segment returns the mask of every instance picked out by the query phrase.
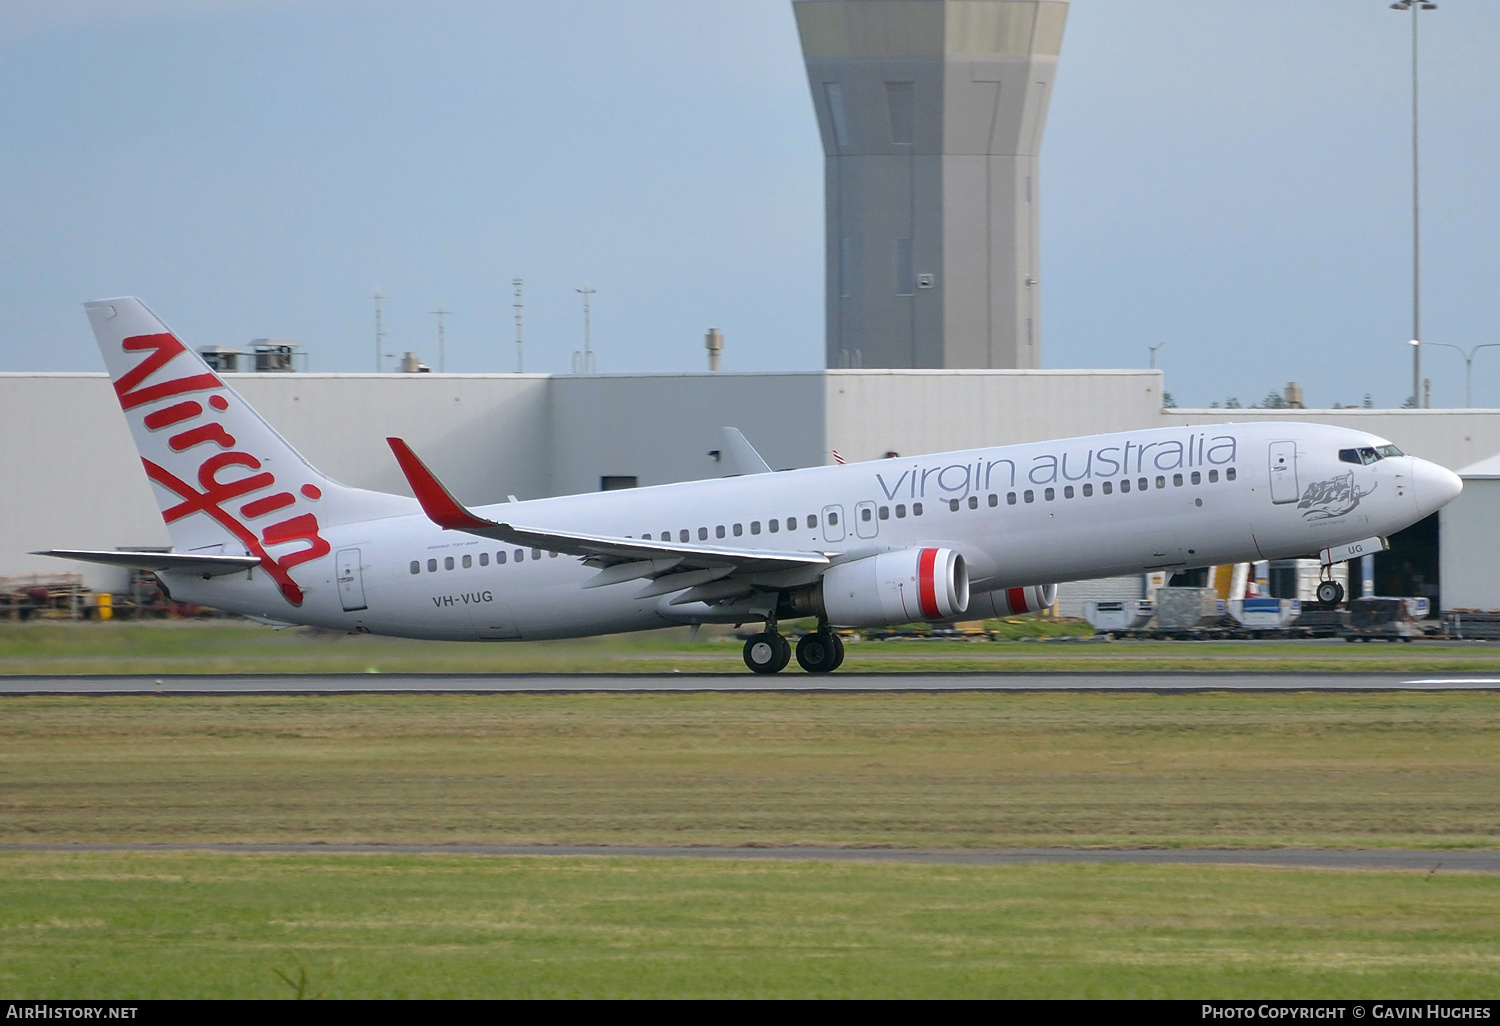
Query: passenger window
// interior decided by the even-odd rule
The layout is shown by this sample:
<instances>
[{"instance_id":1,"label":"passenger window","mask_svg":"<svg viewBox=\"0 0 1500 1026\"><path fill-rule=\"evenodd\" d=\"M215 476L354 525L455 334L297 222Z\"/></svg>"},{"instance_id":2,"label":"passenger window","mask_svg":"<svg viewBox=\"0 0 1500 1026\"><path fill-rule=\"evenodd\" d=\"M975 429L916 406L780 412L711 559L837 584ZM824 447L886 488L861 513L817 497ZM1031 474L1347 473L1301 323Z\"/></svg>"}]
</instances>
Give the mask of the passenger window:
<instances>
[{"instance_id":1,"label":"passenger window","mask_svg":"<svg viewBox=\"0 0 1500 1026\"><path fill-rule=\"evenodd\" d=\"M912 506L912 512L913 516L919 516L923 515L923 504L920 502L915 502Z\"/></svg>"},{"instance_id":2,"label":"passenger window","mask_svg":"<svg viewBox=\"0 0 1500 1026\"><path fill-rule=\"evenodd\" d=\"M1156 477L1156 485L1157 489L1164 489L1166 486L1166 480L1165 476L1160 475Z\"/></svg>"},{"instance_id":3,"label":"passenger window","mask_svg":"<svg viewBox=\"0 0 1500 1026\"><path fill-rule=\"evenodd\" d=\"M998 494L991 493L988 497L988 505L993 508L998 506Z\"/></svg>"},{"instance_id":4,"label":"passenger window","mask_svg":"<svg viewBox=\"0 0 1500 1026\"><path fill-rule=\"evenodd\" d=\"M778 533L779 529L779 521L775 518L770 518L767 522L767 526L769 533Z\"/></svg>"},{"instance_id":5,"label":"passenger window","mask_svg":"<svg viewBox=\"0 0 1500 1026\"><path fill-rule=\"evenodd\" d=\"M759 521L752 521L750 525L750 533L753 535L759 535L761 532L761 525Z\"/></svg>"},{"instance_id":6,"label":"passenger window","mask_svg":"<svg viewBox=\"0 0 1500 1026\"><path fill-rule=\"evenodd\" d=\"M1123 495L1131 491L1131 483L1129 479L1123 479L1120 483L1120 490Z\"/></svg>"},{"instance_id":7,"label":"passenger window","mask_svg":"<svg viewBox=\"0 0 1500 1026\"><path fill-rule=\"evenodd\" d=\"M1015 505L1017 502L1017 495L1014 491L1007 493L1007 505Z\"/></svg>"},{"instance_id":8,"label":"passenger window","mask_svg":"<svg viewBox=\"0 0 1500 1026\"><path fill-rule=\"evenodd\" d=\"M1051 487L1047 487L1044 491L1044 497L1046 501L1054 501L1056 496L1055 493L1055 489Z\"/></svg>"},{"instance_id":9,"label":"passenger window","mask_svg":"<svg viewBox=\"0 0 1500 1026\"><path fill-rule=\"evenodd\" d=\"M870 522L872 518L872 511L868 508L864 508L860 510L861 516L863 522Z\"/></svg>"},{"instance_id":10,"label":"passenger window","mask_svg":"<svg viewBox=\"0 0 1500 1026\"><path fill-rule=\"evenodd\" d=\"M1073 486L1069 485L1064 487L1064 499L1072 499L1075 495Z\"/></svg>"},{"instance_id":11,"label":"passenger window","mask_svg":"<svg viewBox=\"0 0 1500 1026\"><path fill-rule=\"evenodd\" d=\"M1102 491L1104 495L1108 495L1112 494L1113 488L1112 482L1106 481L1102 483Z\"/></svg>"},{"instance_id":12,"label":"passenger window","mask_svg":"<svg viewBox=\"0 0 1500 1026\"><path fill-rule=\"evenodd\" d=\"M539 547L533 547L531 551L531 558L533 561L540 560L542 551Z\"/></svg>"},{"instance_id":13,"label":"passenger window","mask_svg":"<svg viewBox=\"0 0 1500 1026\"><path fill-rule=\"evenodd\" d=\"M808 515L806 519L807 521L807 527L810 529L816 529L817 525L817 519L816 515Z\"/></svg>"},{"instance_id":14,"label":"passenger window","mask_svg":"<svg viewBox=\"0 0 1500 1026\"><path fill-rule=\"evenodd\" d=\"M690 533L688 529L681 529L679 532L679 541L684 544L690 540Z\"/></svg>"},{"instance_id":15,"label":"passenger window","mask_svg":"<svg viewBox=\"0 0 1500 1026\"><path fill-rule=\"evenodd\" d=\"M880 520L888 520L890 517L890 509L886 506L880 506L878 512L878 516Z\"/></svg>"},{"instance_id":16,"label":"passenger window","mask_svg":"<svg viewBox=\"0 0 1500 1026\"><path fill-rule=\"evenodd\" d=\"M1034 492L1029 489L1024 491L1023 496L1024 502L1029 504L1034 502L1035 499Z\"/></svg>"},{"instance_id":17,"label":"passenger window","mask_svg":"<svg viewBox=\"0 0 1500 1026\"><path fill-rule=\"evenodd\" d=\"M743 529L741 523L735 523L732 528L732 532L735 537L740 537L743 533Z\"/></svg>"},{"instance_id":18,"label":"passenger window","mask_svg":"<svg viewBox=\"0 0 1500 1026\"><path fill-rule=\"evenodd\" d=\"M956 499L949 499L949 506L950 512L957 512L960 507L960 500Z\"/></svg>"},{"instance_id":19,"label":"passenger window","mask_svg":"<svg viewBox=\"0 0 1500 1026\"><path fill-rule=\"evenodd\" d=\"M519 548L513 551L514 559L517 563L524 562L524 550Z\"/></svg>"},{"instance_id":20,"label":"passenger window","mask_svg":"<svg viewBox=\"0 0 1500 1026\"><path fill-rule=\"evenodd\" d=\"M1215 469L1209 470L1208 479L1209 483L1217 483L1219 479L1219 472Z\"/></svg>"},{"instance_id":21,"label":"passenger window","mask_svg":"<svg viewBox=\"0 0 1500 1026\"><path fill-rule=\"evenodd\" d=\"M484 552L479 554L479 562L480 566L484 567L489 565L490 561L489 552Z\"/></svg>"},{"instance_id":22,"label":"passenger window","mask_svg":"<svg viewBox=\"0 0 1500 1026\"><path fill-rule=\"evenodd\" d=\"M701 541L706 541L708 537L708 531L706 527L700 527L698 530L698 539Z\"/></svg>"},{"instance_id":23,"label":"passenger window","mask_svg":"<svg viewBox=\"0 0 1500 1026\"><path fill-rule=\"evenodd\" d=\"M903 519L906 515L906 506L903 504L897 504L895 508L895 514L898 519Z\"/></svg>"},{"instance_id":24,"label":"passenger window","mask_svg":"<svg viewBox=\"0 0 1500 1026\"><path fill-rule=\"evenodd\" d=\"M1184 479L1182 474L1178 473L1173 475L1173 485L1176 487L1181 487L1184 483Z\"/></svg>"},{"instance_id":25,"label":"passenger window","mask_svg":"<svg viewBox=\"0 0 1500 1026\"><path fill-rule=\"evenodd\" d=\"M495 558L497 565L502 565L506 563L508 555L504 550L496 552Z\"/></svg>"},{"instance_id":26,"label":"passenger window","mask_svg":"<svg viewBox=\"0 0 1500 1026\"><path fill-rule=\"evenodd\" d=\"M415 575L420 573L420 561L414 560L410 564L410 573Z\"/></svg>"},{"instance_id":27,"label":"passenger window","mask_svg":"<svg viewBox=\"0 0 1500 1026\"><path fill-rule=\"evenodd\" d=\"M796 531L798 522L795 516L786 518L786 529L789 531Z\"/></svg>"},{"instance_id":28,"label":"passenger window","mask_svg":"<svg viewBox=\"0 0 1500 1026\"><path fill-rule=\"evenodd\" d=\"M1193 471L1191 475L1190 479L1192 485L1200 485L1202 482L1201 473L1198 471Z\"/></svg>"},{"instance_id":29,"label":"passenger window","mask_svg":"<svg viewBox=\"0 0 1500 1026\"><path fill-rule=\"evenodd\" d=\"M1137 486L1139 491L1146 491L1149 487L1149 482L1147 478L1142 477L1137 480Z\"/></svg>"},{"instance_id":30,"label":"passenger window","mask_svg":"<svg viewBox=\"0 0 1500 1026\"><path fill-rule=\"evenodd\" d=\"M559 553L555 551L549 551L548 554L549 558L557 558L559 555Z\"/></svg>"},{"instance_id":31,"label":"passenger window","mask_svg":"<svg viewBox=\"0 0 1500 1026\"><path fill-rule=\"evenodd\" d=\"M428 572L437 572L437 563L436 559L429 559L427 562L427 566Z\"/></svg>"},{"instance_id":32,"label":"passenger window","mask_svg":"<svg viewBox=\"0 0 1500 1026\"><path fill-rule=\"evenodd\" d=\"M839 514L836 512L830 512L827 516L827 522L829 526L837 526L839 522Z\"/></svg>"},{"instance_id":33,"label":"passenger window","mask_svg":"<svg viewBox=\"0 0 1500 1026\"><path fill-rule=\"evenodd\" d=\"M1230 467L1225 469L1225 477L1226 481L1232 481L1236 480L1236 468Z\"/></svg>"},{"instance_id":34,"label":"passenger window","mask_svg":"<svg viewBox=\"0 0 1500 1026\"><path fill-rule=\"evenodd\" d=\"M455 565L453 557L449 556L450 557L445 557L443 562L445 570L453 570Z\"/></svg>"},{"instance_id":35,"label":"passenger window","mask_svg":"<svg viewBox=\"0 0 1500 1026\"><path fill-rule=\"evenodd\" d=\"M977 509L979 504L977 495L971 495L968 499L968 505L971 510Z\"/></svg>"},{"instance_id":36,"label":"passenger window","mask_svg":"<svg viewBox=\"0 0 1500 1026\"><path fill-rule=\"evenodd\" d=\"M717 525L715 529L715 537L718 539L723 539L726 535L726 531L724 525Z\"/></svg>"},{"instance_id":37,"label":"passenger window","mask_svg":"<svg viewBox=\"0 0 1500 1026\"><path fill-rule=\"evenodd\" d=\"M462 557L462 566L466 569L472 568L473 564L472 556L467 554Z\"/></svg>"}]
</instances>

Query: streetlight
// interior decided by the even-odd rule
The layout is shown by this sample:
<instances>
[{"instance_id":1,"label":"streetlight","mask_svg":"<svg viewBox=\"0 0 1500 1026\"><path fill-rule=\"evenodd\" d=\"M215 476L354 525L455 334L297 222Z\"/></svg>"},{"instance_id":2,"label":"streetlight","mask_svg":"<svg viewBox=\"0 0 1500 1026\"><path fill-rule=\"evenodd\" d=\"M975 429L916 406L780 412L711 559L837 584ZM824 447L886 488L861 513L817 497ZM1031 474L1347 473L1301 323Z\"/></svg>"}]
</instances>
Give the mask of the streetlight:
<instances>
[{"instance_id":1,"label":"streetlight","mask_svg":"<svg viewBox=\"0 0 1500 1026\"><path fill-rule=\"evenodd\" d=\"M1420 289L1420 223L1418 124L1418 11L1437 9L1437 4L1428 0L1398 0L1390 5L1391 9L1401 11L1411 10L1412 16L1412 120L1413 216L1413 381L1412 399L1413 408L1422 408Z\"/></svg>"},{"instance_id":2,"label":"streetlight","mask_svg":"<svg viewBox=\"0 0 1500 1026\"><path fill-rule=\"evenodd\" d=\"M1155 360L1156 352L1167 345L1165 341L1155 346L1148 346L1149 354L1149 368L1155 370Z\"/></svg>"},{"instance_id":3,"label":"streetlight","mask_svg":"<svg viewBox=\"0 0 1500 1026\"><path fill-rule=\"evenodd\" d=\"M1484 348L1495 347L1500 347L1500 343L1489 343L1477 345L1466 351L1458 345L1441 342L1429 342L1425 344L1442 346L1448 348L1452 348L1459 352L1464 357L1466 366L1466 399L1465 408L1472 409L1472 362L1478 351Z\"/></svg>"}]
</instances>

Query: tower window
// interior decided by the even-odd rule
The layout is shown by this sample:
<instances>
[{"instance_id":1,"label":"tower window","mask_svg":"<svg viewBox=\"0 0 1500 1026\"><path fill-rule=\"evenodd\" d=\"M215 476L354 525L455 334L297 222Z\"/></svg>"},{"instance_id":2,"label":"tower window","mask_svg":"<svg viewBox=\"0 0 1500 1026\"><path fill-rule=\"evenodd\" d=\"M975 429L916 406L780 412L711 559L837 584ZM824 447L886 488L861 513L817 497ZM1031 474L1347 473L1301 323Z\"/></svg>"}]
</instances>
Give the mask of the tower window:
<instances>
[{"instance_id":1,"label":"tower window","mask_svg":"<svg viewBox=\"0 0 1500 1026\"><path fill-rule=\"evenodd\" d=\"M914 82L886 82L885 87L890 123L892 143L896 145L911 145L913 141L914 119Z\"/></svg>"}]
</instances>

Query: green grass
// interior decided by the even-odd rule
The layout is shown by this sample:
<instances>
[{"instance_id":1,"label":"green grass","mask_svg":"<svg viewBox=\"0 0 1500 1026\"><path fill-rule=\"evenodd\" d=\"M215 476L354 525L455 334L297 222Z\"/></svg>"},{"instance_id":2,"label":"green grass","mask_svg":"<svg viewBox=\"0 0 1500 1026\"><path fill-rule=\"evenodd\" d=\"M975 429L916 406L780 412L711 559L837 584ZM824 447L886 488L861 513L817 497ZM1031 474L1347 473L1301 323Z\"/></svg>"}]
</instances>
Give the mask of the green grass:
<instances>
[{"instance_id":1,"label":"green grass","mask_svg":"<svg viewBox=\"0 0 1500 1026\"><path fill-rule=\"evenodd\" d=\"M557 858L0 853L0 991L25 998L290 998L299 979L310 997L897 997L1492 998L1500 987L1500 877L1481 875L1108 865L947 866L900 864Z\"/></svg>"},{"instance_id":2,"label":"green grass","mask_svg":"<svg viewBox=\"0 0 1500 1026\"><path fill-rule=\"evenodd\" d=\"M1494 847L1500 840L1500 698L1486 693L1298 694L967 694L362 695L323 697L11 697L0 703L0 842L202 841L775 844L930 846L1169 846Z\"/></svg>"},{"instance_id":3,"label":"green grass","mask_svg":"<svg viewBox=\"0 0 1500 1026\"><path fill-rule=\"evenodd\" d=\"M645 634L551 642L505 643L428 642L346 635L306 629L275 630L235 620L139 623L0 623L0 675L81 674L411 673L689 672L746 674L738 642L719 629L706 629L698 641L688 642L685 628ZM1405 645L1280 642L1163 642L1069 643L1087 627L1033 619L999 625L1009 639L990 643L922 640L849 643L842 673L966 672L1157 672L1164 671L1500 673L1500 645L1433 643Z\"/></svg>"}]
</instances>

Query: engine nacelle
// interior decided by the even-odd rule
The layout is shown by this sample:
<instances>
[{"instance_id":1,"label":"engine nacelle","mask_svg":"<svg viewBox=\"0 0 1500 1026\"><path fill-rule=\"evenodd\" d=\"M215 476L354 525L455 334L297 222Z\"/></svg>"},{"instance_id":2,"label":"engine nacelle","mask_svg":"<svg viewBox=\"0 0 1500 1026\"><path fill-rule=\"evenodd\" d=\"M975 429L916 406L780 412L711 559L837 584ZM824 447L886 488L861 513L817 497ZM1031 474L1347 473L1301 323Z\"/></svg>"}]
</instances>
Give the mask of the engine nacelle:
<instances>
[{"instance_id":1,"label":"engine nacelle","mask_svg":"<svg viewBox=\"0 0 1500 1026\"><path fill-rule=\"evenodd\" d=\"M964 557L948 548L924 548L890 552L836 565L824 574L819 586L821 610L833 626L866 627L921 621L950 620L965 613L969 602L969 581Z\"/></svg>"},{"instance_id":2,"label":"engine nacelle","mask_svg":"<svg viewBox=\"0 0 1500 1026\"><path fill-rule=\"evenodd\" d=\"M1037 612L1051 607L1056 602L1057 584L1015 587L974 594L971 600L969 611L973 619L1002 618L1008 616Z\"/></svg>"}]
</instances>

